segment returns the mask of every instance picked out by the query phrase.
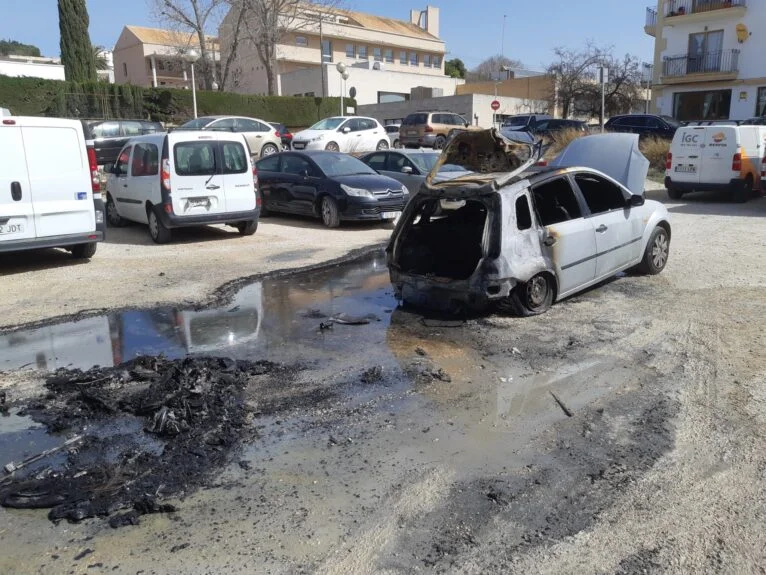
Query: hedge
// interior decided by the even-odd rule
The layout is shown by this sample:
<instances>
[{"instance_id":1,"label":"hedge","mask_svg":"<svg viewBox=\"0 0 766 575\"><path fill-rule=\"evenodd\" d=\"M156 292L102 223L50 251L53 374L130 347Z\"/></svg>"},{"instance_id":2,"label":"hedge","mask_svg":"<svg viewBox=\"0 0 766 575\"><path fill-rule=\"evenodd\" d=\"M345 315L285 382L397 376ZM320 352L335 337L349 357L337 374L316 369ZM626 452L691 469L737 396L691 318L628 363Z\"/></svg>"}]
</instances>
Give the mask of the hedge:
<instances>
[{"instance_id":1,"label":"hedge","mask_svg":"<svg viewBox=\"0 0 766 575\"><path fill-rule=\"evenodd\" d=\"M166 89L147 89L135 86L109 84L102 82L81 84L69 82L31 78L13 78L0 75L0 107L8 108L16 115L86 118L143 118L175 124L183 123L193 116L192 94L189 90ZM310 125L322 118L337 114L340 107L340 98L323 98L280 96L252 96L223 92L197 91L198 115L218 114L250 116L284 124L290 127L301 127ZM354 100L346 98L346 105L355 106Z\"/></svg>"}]
</instances>

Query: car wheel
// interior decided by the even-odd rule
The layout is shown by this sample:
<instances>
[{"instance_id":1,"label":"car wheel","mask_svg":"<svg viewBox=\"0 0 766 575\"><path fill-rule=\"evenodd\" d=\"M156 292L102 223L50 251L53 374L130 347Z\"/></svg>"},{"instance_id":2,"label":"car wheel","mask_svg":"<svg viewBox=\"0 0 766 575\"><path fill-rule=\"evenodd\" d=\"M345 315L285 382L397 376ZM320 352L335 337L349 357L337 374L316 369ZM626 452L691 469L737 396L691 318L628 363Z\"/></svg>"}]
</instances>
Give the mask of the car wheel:
<instances>
[{"instance_id":1,"label":"car wheel","mask_svg":"<svg viewBox=\"0 0 766 575\"><path fill-rule=\"evenodd\" d=\"M72 256L77 259L88 259L95 255L97 248L97 242L91 242L93 243L80 244L73 246L71 250Z\"/></svg>"},{"instance_id":2,"label":"car wheel","mask_svg":"<svg viewBox=\"0 0 766 575\"><path fill-rule=\"evenodd\" d=\"M340 151L339 146L336 142L330 142L326 145L325 150L327 151L338 152Z\"/></svg>"},{"instance_id":3,"label":"car wheel","mask_svg":"<svg viewBox=\"0 0 766 575\"><path fill-rule=\"evenodd\" d=\"M751 175L748 175L743 182L735 185L733 191L733 198L736 203L745 203L753 196L753 180Z\"/></svg>"},{"instance_id":4,"label":"car wheel","mask_svg":"<svg viewBox=\"0 0 766 575\"><path fill-rule=\"evenodd\" d=\"M552 306L554 297L554 287L552 278L548 274L543 273L533 276L529 281L518 284L506 301L501 303L501 309L509 310L519 316L526 317L541 314L545 312Z\"/></svg>"},{"instance_id":5,"label":"car wheel","mask_svg":"<svg viewBox=\"0 0 766 575\"><path fill-rule=\"evenodd\" d=\"M324 225L330 228L335 228L340 226L340 216L337 203L331 196L325 195L321 201L321 217Z\"/></svg>"},{"instance_id":6,"label":"car wheel","mask_svg":"<svg viewBox=\"0 0 766 575\"><path fill-rule=\"evenodd\" d=\"M163 244L169 242L171 238L171 230L166 227L156 213L156 209L152 207L148 207L148 216L149 232L153 241L158 244Z\"/></svg>"},{"instance_id":7,"label":"car wheel","mask_svg":"<svg viewBox=\"0 0 766 575\"><path fill-rule=\"evenodd\" d=\"M236 226L241 236L250 236L254 235L256 231L258 226L258 222L254 220L251 221L239 222Z\"/></svg>"},{"instance_id":8,"label":"car wheel","mask_svg":"<svg viewBox=\"0 0 766 575\"><path fill-rule=\"evenodd\" d=\"M377 151L384 150L388 150L389 148L389 144L388 142L384 140L380 140L377 145L376 148Z\"/></svg>"},{"instance_id":9,"label":"car wheel","mask_svg":"<svg viewBox=\"0 0 766 575\"><path fill-rule=\"evenodd\" d=\"M676 200L680 200L685 192L683 192L677 189L669 187L667 190L668 195L670 199Z\"/></svg>"},{"instance_id":10,"label":"car wheel","mask_svg":"<svg viewBox=\"0 0 766 575\"><path fill-rule=\"evenodd\" d=\"M276 145L270 143L264 145L261 149L260 157L263 158L275 154L279 152L279 150Z\"/></svg>"},{"instance_id":11,"label":"car wheel","mask_svg":"<svg viewBox=\"0 0 766 575\"><path fill-rule=\"evenodd\" d=\"M107 219L110 226L115 227L124 227L128 223L125 219L121 217L117 211L115 203L112 198L110 194L107 194L107 203L106 207Z\"/></svg>"},{"instance_id":12,"label":"car wheel","mask_svg":"<svg viewBox=\"0 0 766 575\"><path fill-rule=\"evenodd\" d=\"M444 146L446 142L446 138L445 137L440 135L436 139L434 143L434 149L439 149L437 150L443 149Z\"/></svg>"},{"instance_id":13,"label":"car wheel","mask_svg":"<svg viewBox=\"0 0 766 575\"><path fill-rule=\"evenodd\" d=\"M658 226L652 233L646 248L643 260L638 267L639 271L648 275L655 275L660 273L664 268L668 260L670 240L668 232L663 228Z\"/></svg>"}]
</instances>

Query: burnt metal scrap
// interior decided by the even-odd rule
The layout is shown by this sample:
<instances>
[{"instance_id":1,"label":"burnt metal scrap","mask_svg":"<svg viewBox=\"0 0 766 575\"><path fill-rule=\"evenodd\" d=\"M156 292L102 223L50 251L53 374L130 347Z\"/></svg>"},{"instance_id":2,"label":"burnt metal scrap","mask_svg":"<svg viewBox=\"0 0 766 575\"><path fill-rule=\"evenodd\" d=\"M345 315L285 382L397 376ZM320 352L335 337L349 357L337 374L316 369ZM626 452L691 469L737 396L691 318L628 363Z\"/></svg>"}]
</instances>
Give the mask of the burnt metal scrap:
<instances>
[{"instance_id":1,"label":"burnt metal scrap","mask_svg":"<svg viewBox=\"0 0 766 575\"><path fill-rule=\"evenodd\" d=\"M251 423L252 416L244 398L244 390L250 379L282 368L268 362L246 362L215 358L188 358L180 361L160 358L141 358L117 368L55 372L46 382L47 395L28 404L22 411L51 430L83 434L77 448L70 451L61 465L15 473L0 489L0 505L16 508L49 508L49 519L76 521L91 517L112 517L110 524L114 527L137 524L141 514L175 511L174 506L159 501L163 498L183 495L201 485L208 476L228 462L240 444L256 434ZM105 432L111 425L127 425L131 432Z\"/></svg>"}]
</instances>

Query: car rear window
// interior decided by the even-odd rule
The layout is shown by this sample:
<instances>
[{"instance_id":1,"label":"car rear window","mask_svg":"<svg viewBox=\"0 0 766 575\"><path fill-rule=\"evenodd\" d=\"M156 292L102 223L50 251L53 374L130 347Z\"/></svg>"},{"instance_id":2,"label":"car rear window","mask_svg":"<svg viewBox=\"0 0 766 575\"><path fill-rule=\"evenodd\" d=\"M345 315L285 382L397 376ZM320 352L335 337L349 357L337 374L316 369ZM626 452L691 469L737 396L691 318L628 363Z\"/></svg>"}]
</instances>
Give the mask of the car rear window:
<instances>
[{"instance_id":1,"label":"car rear window","mask_svg":"<svg viewBox=\"0 0 766 575\"><path fill-rule=\"evenodd\" d=\"M428 114L422 113L418 113L416 114L411 114L406 117L403 122L403 125L420 125L428 123Z\"/></svg>"},{"instance_id":2,"label":"car rear window","mask_svg":"<svg viewBox=\"0 0 766 575\"><path fill-rule=\"evenodd\" d=\"M99 138L120 137L120 126L119 122L113 121L103 122L96 124L90 126L90 138Z\"/></svg>"},{"instance_id":3,"label":"car rear window","mask_svg":"<svg viewBox=\"0 0 766 575\"><path fill-rule=\"evenodd\" d=\"M183 142L174 145L174 156L175 172L180 176L207 176L217 173L215 154L215 143L211 142Z\"/></svg>"},{"instance_id":4,"label":"car rear window","mask_svg":"<svg viewBox=\"0 0 766 575\"><path fill-rule=\"evenodd\" d=\"M243 145L236 142L223 142L222 145L224 174L238 174L247 172L248 168L247 157Z\"/></svg>"}]
</instances>

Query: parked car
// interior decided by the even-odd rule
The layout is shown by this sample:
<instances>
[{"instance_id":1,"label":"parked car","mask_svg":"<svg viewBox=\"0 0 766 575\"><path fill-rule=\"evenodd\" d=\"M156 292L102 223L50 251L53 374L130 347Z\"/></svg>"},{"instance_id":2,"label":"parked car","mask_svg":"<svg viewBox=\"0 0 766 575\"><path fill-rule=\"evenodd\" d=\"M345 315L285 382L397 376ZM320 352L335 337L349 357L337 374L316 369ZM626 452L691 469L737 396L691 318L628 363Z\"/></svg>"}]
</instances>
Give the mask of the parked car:
<instances>
[{"instance_id":1,"label":"parked car","mask_svg":"<svg viewBox=\"0 0 766 575\"><path fill-rule=\"evenodd\" d=\"M2 161L0 178L0 252L56 247L63 247L69 250L75 258L90 258L95 254L98 242L103 240L105 235L104 208L101 193L95 150L86 146L82 125L79 121L39 117L6 117L0 124L0 157Z\"/></svg>"},{"instance_id":2,"label":"parked car","mask_svg":"<svg viewBox=\"0 0 766 575\"><path fill-rule=\"evenodd\" d=\"M740 125L747 126L766 126L766 116L762 116L758 117L754 117L746 120L740 123Z\"/></svg>"},{"instance_id":3,"label":"parked car","mask_svg":"<svg viewBox=\"0 0 766 575\"><path fill-rule=\"evenodd\" d=\"M459 134L443 153L445 161L459 164L472 174L436 184L428 180L409 202L392 235L386 254L396 297L411 304L456 312L495 304L525 316L544 312L556 302L629 268L637 268L650 275L662 272L668 260L671 232L668 210L659 202L644 200L644 183L650 162L639 152L637 135L615 134L589 136L573 141L549 167L532 167L537 158L531 146L511 143L492 131ZM505 158L510 169L488 174L483 168L486 157Z\"/></svg>"},{"instance_id":4,"label":"parked car","mask_svg":"<svg viewBox=\"0 0 766 575\"><path fill-rule=\"evenodd\" d=\"M610 132L627 133L637 134L641 137L655 137L671 140L681 124L669 116L648 115L640 114L631 114L629 115L620 115L611 117L605 124L605 130Z\"/></svg>"},{"instance_id":5,"label":"parked car","mask_svg":"<svg viewBox=\"0 0 766 575\"><path fill-rule=\"evenodd\" d=\"M177 130L197 130L221 132L234 132L244 136L250 151L250 155L261 158L282 151L282 140L280 132L268 123L260 119L234 116L205 116L190 121L180 126Z\"/></svg>"},{"instance_id":6,"label":"parked car","mask_svg":"<svg viewBox=\"0 0 766 575\"><path fill-rule=\"evenodd\" d=\"M399 216L409 197L408 189L396 180L379 174L355 157L337 152L319 151L285 152L259 161L256 165L262 195L264 212L280 212L320 217L326 226L332 228L347 220L393 220Z\"/></svg>"},{"instance_id":7,"label":"parked car","mask_svg":"<svg viewBox=\"0 0 766 575\"><path fill-rule=\"evenodd\" d=\"M269 123L279 134L281 139L282 147L285 151L286 150L290 149L293 135L287 127L283 124L271 122Z\"/></svg>"},{"instance_id":8,"label":"parked car","mask_svg":"<svg viewBox=\"0 0 766 575\"><path fill-rule=\"evenodd\" d=\"M340 116L327 118L317 123L307 130L302 131L294 135L292 149L297 150L324 150L338 152L359 152L383 149L388 149L390 145L386 132L379 122L373 118Z\"/></svg>"},{"instance_id":9,"label":"parked car","mask_svg":"<svg viewBox=\"0 0 766 575\"><path fill-rule=\"evenodd\" d=\"M539 123L553 119L552 115L544 114L520 114L508 117L503 122L502 127L514 130L524 130L534 132L536 129Z\"/></svg>"},{"instance_id":10,"label":"parked car","mask_svg":"<svg viewBox=\"0 0 766 575\"><path fill-rule=\"evenodd\" d=\"M543 120L537 123L532 132L536 137L553 137L564 131L571 130L583 133L588 133L587 124L582 121L563 119L551 119L549 120Z\"/></svg>"},{"instance_id":11,"label":"parked car","mask_svg":"<svg viewBox=\"0 0 766 575\"><path fill-rule=\"evenodd\" d=\"M745 202L753 196L754 190L760 191L762 186L762 161L766 139L766 126L738 126L733 125L690 125L679 128L672 141L666 162L665 184L670 198L679 200L686 192L722 190L727 191L735 202Z\"/></svg>"},{"instance_id":12,"label":"parked car","mask_svg":"<svg viewBox=\"0 0 766 575\"><path fill-rule=\"evenodd\" d=\"M256 232L260 210L260 198L257 190L252 162L243 134L217 132L201 134L197 132L175 131L168 134L155 134L131 139L121 152L107 183L107 217L110 225L120 227L131 221L148 225L150 236L157 244L170 241L172 228L224 223L236 227L241 235L252 235Z\"/></svg>"},{"instance_id":13,"label":"parked car","mask_svg":"<svg viewBox=\"0 0 766 575\"><path fill-rule=\"evenodd\" d=\"M398 148L401 146L400 141L400 134L401 124L389 124L384 126L386 133L388 134L390 146L392 148Z\"/></svg>"},{"instance_id":14,"label":"parked car","mask_svg":"<svg viewBox=\"0 0 766 575\"><path fill-rule=\"evenodd\" d=\"M164 132L165 130L161 123L144 120L113 120L95 119L93 120L81 120L86 141L91 142L96 152L96 161L99 166L110 166L115 163L120 152L129 139L136 136Z\"/></svg>"},{"instance_id":15,"label":"parked car","mask_svg":"<svg viewBox=\"0 0 766 575\"><path fill-rule=\"evenodd\" d=\"M446 143L449 132L456 128L469 129L474 129L468 121L458 114L447 112L416 112L408 115L403 121L400 130L400 142L403 147L412 148L424 147L438 149L442 149Z\"/></svg>"},{"instance_id":16,"label":"parked car","mask_svg":"<svg viewBox=\"0 0 766 575\"><path fill-rule=\"evenodd\" d=\"M422 150L393 150L372 152L359 158L363 162L380 174L394 179L406 186L410 194L415 194L439 160L440 156L438 151ZM467 173L462 167L450 164L440 165L434 181L438 182L458 177Z\"/></svg>"}]
</instances>

